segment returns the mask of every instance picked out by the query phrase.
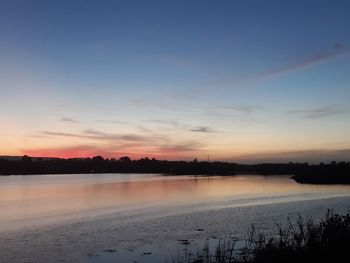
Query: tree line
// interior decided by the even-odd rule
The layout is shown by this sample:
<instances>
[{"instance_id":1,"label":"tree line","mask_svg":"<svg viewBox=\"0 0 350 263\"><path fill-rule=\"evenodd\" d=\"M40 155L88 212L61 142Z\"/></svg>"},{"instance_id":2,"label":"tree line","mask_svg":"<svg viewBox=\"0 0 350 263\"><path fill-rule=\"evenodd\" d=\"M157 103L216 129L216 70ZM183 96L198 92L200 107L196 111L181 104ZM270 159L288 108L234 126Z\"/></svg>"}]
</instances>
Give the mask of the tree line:
<instances>
[{"instance_id":1,"label":"tree line","mask_svg":"<svg viewBox=\"0 0 350 263\"><path fill-rule=\"evenodd\" d=\"M67 159L61 158L34 158L25 155L21 158L15 159L0 159L0 175L18 175L41 174L68 174L91 173L159 173L167 175L225 175L248 174L271 175L291 175L297 181L303 183L350 183L350 162L336 162L315 164L301 163L274 163L252 164L240 164L232 162L227 162L213 161L213 162L193 160L194 161L174 161L151 159L146 157L137 160L133 160L126 156L116 159L106 159L101 156L97 156L90 158L71 158Z\"/></svg>"}]
</instances>

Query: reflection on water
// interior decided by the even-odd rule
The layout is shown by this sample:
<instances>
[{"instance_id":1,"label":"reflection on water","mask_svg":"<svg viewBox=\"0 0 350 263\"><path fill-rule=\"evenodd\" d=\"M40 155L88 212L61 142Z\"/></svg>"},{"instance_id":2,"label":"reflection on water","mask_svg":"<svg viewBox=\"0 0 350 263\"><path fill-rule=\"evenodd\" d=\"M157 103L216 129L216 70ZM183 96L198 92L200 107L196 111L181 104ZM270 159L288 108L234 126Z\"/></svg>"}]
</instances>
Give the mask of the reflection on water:
<instances>
[{"instance_id":1,"label":"reflection on water","mask_svg":"<svg viewBox=\"0 0 350 263\"><path fill-rule=\"evenodd\" d=\"M0 220L2 230L40 224L47 222L58 221L63 218L73 218L88 215L109 212L127 211L133 209L152 207L175 207L181 205L217 204L233 206L242 203L242 200L265 200L265 202L275 202L298 198L315 198L350 195L350 186L328 186L302 185L297 183L285 176L276 177L248 176L220 177L166 176L156 175L120 174L87 174L85 175L56 175L18 176L0 177L0 207L1 211Z\"/></svg>"}]
</instances>

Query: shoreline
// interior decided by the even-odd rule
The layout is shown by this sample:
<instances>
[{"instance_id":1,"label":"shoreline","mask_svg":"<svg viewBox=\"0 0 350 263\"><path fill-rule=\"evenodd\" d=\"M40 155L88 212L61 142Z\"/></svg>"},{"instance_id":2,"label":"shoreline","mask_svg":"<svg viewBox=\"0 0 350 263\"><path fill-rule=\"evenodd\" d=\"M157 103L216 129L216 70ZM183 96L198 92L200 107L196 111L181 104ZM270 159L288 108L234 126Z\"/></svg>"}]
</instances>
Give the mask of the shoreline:
<instances>
[{"instance_id":1,"label":"shoreline","mask_svg":"<svg viewBox=\"0 0 350 263\"><path fill-rule=\"evenodd\" d=\"M73 158L69 159L49 158L33 158L28 156L24 156L20 159L12 160L0 158L0 175L4 176L17 175L71 174L91 174L112 173L135 174L133 173L146 174L162 174L166 176L191 175L218 176L230 176L250 174L269 176L276 175L289 175L297 182L301 183L320 184L350 184L350 162L331 162L327 164L322 163L318 164L298 163L273 163L241 164L232 162L206 161L199 161L196 159L192 161L173 161L144 158L137 160L132 160L128 157L123 157L118 160L114 159L105 159L99 155L92 158Z\"/></svg>"}]
</instances>

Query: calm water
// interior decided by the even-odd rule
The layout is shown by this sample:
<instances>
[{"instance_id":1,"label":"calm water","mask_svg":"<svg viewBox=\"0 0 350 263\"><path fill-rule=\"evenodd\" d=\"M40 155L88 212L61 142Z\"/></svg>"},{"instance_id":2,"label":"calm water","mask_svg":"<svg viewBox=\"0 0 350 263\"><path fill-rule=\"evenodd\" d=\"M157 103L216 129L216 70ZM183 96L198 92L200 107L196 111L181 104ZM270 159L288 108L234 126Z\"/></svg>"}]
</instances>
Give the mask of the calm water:
<instances>
[{"instance_id":1,"label":"calm water","mask_svg":"<svg viewBox=\"0 0 350 263\"><path fill-rule=\"evenodd\" d=\"M153 262L167 254L173 252L177 239L185 239L202 240L209 236L226 234L229 228L233 234L241 235L250 223L260 224L262 227L269 228L273 220L298 212L318 217L329 208L345 212L350 204L350 186L323 186L299 184L285 176L278 177L248 176L222 177L207 177L179 176L173 177L157 175L121 174L87 174L85 175L41 175L0 177L0 243L0 253L7 262L44 262L49 261L106 262L119 262L137 260L145 262ZM104 250L118 251L111 253Z\"/></svg>"}]
</instances>

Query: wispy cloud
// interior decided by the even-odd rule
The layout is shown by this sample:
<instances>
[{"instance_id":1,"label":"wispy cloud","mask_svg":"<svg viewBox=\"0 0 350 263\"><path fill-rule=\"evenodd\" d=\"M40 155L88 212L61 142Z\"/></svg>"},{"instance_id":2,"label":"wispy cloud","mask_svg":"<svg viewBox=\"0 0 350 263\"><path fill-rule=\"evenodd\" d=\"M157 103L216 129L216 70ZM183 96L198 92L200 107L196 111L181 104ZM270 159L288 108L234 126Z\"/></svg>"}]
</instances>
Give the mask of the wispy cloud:
<instances>
[{"instance_id":1,"label":"wispy cloud","mask_svg":"<svg viewBox=\"0 0 350 263\"><path fill-rule=\"evenodd\" d=\"M335 105L328 105L330 106L319 107L321 108L308 109L296 110L292 110L285 113L289 114L294 115L304 118L309 119L318 119L327 117L344 113L345 111L344 109L340 108Z\"/></svg>"},{"instance_id":2,"label":"wispy cloud","mask_svg":"<svg viewBox=\"0 0 350 263\"><path fill-rule=\"evenodd\" d=\"M123 125L127 125L131 127L134 127L143 132L150 132L150 129L147 128L141 125L135 124L134 124L130 122L115 120L95 120L100 123L112 124Z\"/></svg>"},{"instance_id":3,"label":"wispy cloud","mask_svg":"<svg viewBox=\"0 0 350 263\"><path fill-rule=\"evenodd\" d=\"M314 66L319 64L324 63L332 59L344 57L350 55L350 48L345 46L340 43L335 43L333 48L328 50L324 50L313 54L293 64L274 70L265 73L258 77L258 80L268 79L291 73L295 71Z\"/></svg>"},{"instance_id":4,"label":"wispy cloud","mask_svg":"<svg viewBox=\"0 0 350 263\"><path fill-rule=\"evenodd\" d=\"M192 107L192 105L187 104L183 103L182 105L180 102L183 101L176 98L170 100L166 98L161 102L152 100L140 99L134 99L129 102L129 106L133 108L140 108L144 109L149 108L153 108L166 111L187 112L197 112L197 110ZM174 100L178 102L174 104ZM173 106L176 105L176 107Z\"/></svg>"},{"instance_id":5,"label":"wispy cloud","mask_svg":"<svg viewBox=\"0 0 350 263\"><path fill-rule=\"evenodd\" d=\"M160 145L154 144L150 145L139 142L129 142L118 144L96 144L92 143L62 146L46 148L26 149L22 150L22 153L32 156L69 158L78 157L90 157L100 155L106 158L118 158L122 156L128 156L134 159L145 157L164 159L179 159L188 157L188 159L192 159L196 152L200 151L204 146L204 144L193 141L186 141L188 142L175 143L168 143L160 142Z\"/></svg>"},{"instance_id":6,"label":"wispy cloud","mask_svg":"<svg viewBox=\"0 0 350 263\"><path fill-rule=\"evenodd\" d=\"M154 119L156 120L147 120L144 122L149 122L156 123L167 126L166 130L170 130L170 131L174 130L178 131L178 130L182 131L186 131L202 133L212 133L217 131L212 128L212 127L201 125L195 126L187 124L181 123L177 120L160 120Z\"/></svg>"},{"instance_id":7,"label":"wispy cloud","mask_svg":"<svg viewBox=\"0 0 350 263\"><path fill-rule=\"evenodd\" d=\"M192 152L196 152L198 151L205 146L205 145L196 141L188 141L186 142L162 145L158 147L159 152L164 154L165 152L166 154L173 153L177 153Z\"/></svg>"},{"instance_id":8,"label":"wispy cloud","mask_svg":"<svg viewBox=\"0 0 350 263\"><path fill-rule=\"evenodd\" d=\"M123 141L147 141L157 139L162 139L159 137L155 138L155 137L144 136L136 134L123 134L107 133L94 130L90 129L86 129L85 131L84 129L84 134L88 135L98 139L110 140L114 140L118 141L122 140Z\"/></svg>"},{"instance_id":9,"label":"wispy cloud","mask_svg":"<svg viewBox=\"0 0 350 263\"><path fill-rule=\"evenodd\" d=\"M162 124L174 126L179 126L179 122L176 120L165 120L157 119L153 119L151 120L146 120L143 122L148 122Z\"/></svg>"},{"instance_id":10,"label":"wispy cloud","mask_svg":"<svg viewBox=\"0 0 350 263\"><path fill-rule=\"evenodd\" d=\"M64 117L60 119L61 122L72 123L80 124L84 122L71 118Z\"/></svg>"},{"instance_id":11,"label":"wispy cloud","mask_svg":"<svg viewBox=\"0 0 350 263\"><path fill-rule=\"evenodd\" d=\"M41 137L45 137L46 142L52 141L54 146L48 147L40 147L23 149L22 153L34 156L69 157L90 157L96 155L100 155L110 158L117 158L124 155L127 155L133 158L149 157L161 159L173 159L192 158L207 145L205 138L195 138L192 140L181 139L172 133L164 133L160 134L153 128L150 132L139 131L134 133L116 132L118 131L110 132L90 128L72 132L47 130L40 133ZM179 124L177 120L152 120L152 122L167 125L171 129L177 129L184 128L183 124ZM200 132L205 133L212 132L212 128L205 126L186 126L185 131ZM138 127L141 131L142 126Z\"/></svg>"},{"instance_id":12,"label":"wispy cloud","mask_svg":"<svg viewBox=\"0 0 350 263\"><path fill-rule=\"evenodd\" d=\"M136 134L123 134L107 133L94 130L90 129L86 129L81 133L70 133L60 132L44 131L43 133L44 135L53 136L67 137L78 138L92 139L96 140L111 141L144 141L142 142L158 140L162 139L161 137L157 136L144 136Z\"/></svg>"},{"instance_id":13,"label":"wispy cloud","mask_svg":"<svg viewBox=\"0 0 350 263\"><path fill-rule=\"evenodd\" d=\"M26 149L22 152L31 156L46 157L51 157L70 158L75 157L73 158L86 157L90 157L94 156L99 155L107 157L112 157L114 154L114 152L108 149L107 149L93 145L75 145L77 146L55 147L40 149Z\"/></svg>"},{"instance_id":14,"label":"wispy cloud","mask_svg":"<svg viewBox=\"0 0 350 263\"><path fill-rule=\"evenodd\" d=\"M60 132L43 131L42 133L45 135L54 136L70 137L81 138L87 137L86 136L79 134L70 133Z\"/></svg>"},{"instance_id":15,"label":"wispy cloud","mask_svg":"<svg viewBox=\"0 0 350 263\"><path fill-rule=\"evenodd\" d=\"M129 124L128 122L116 120L96 120L97 122L102 123L119 124Z\"/></svg>"},{"instance_id":16,"label":"wispy cloud","mask_svg":"<svg viewBox=\"0 0 350 263\"><path fill-rule=\"evenodd\" d=\"M219 106L214 108L214 109L227 111L236 112L244 114L250 114L257 110L261 108L262 107L247 105L243 105L245 106Z\"/></svg>"},{"instance_id":17,"label":"wispy cloud","mask_svg":"<svg viewBox=\"0 0 350 263\"><path fill-rule=\"evenodd\" d=\"M135 98L137 99L131 99L133 100L129 101L129 106L133 107L133 108L137 107L138 108L154 108L163 109L167 109L170 107L164 103L160 102L157 102L143 99L139 99Z\"/></svg>"},{"instance_id":18,"label":"wispy cloud","mask_svg":"<svg viewBox=\"0 0 350 263\"><path fill-rule=\"evenodd\" d=\"M211 133L215 131L210 127L206 126L198 126L196 127L192 127L194 128L189 129L189 131L203 133Z\"/></svg>"}]
</instances>

